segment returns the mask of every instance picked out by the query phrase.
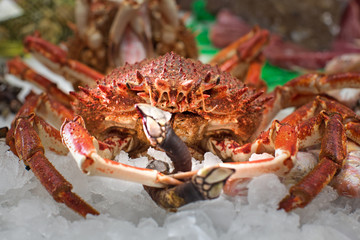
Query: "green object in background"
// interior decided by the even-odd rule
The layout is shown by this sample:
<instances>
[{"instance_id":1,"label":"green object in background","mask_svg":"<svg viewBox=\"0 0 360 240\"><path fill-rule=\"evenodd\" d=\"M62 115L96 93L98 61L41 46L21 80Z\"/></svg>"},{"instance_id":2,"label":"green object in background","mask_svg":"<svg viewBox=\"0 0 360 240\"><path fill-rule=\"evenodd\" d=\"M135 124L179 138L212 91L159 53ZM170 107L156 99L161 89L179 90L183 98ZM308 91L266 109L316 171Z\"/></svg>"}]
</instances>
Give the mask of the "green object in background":
<instances>
[{"instance_id":1,"label":"green object in background","mask_svg":"<svg viewBox=\"0 0 360 240\"><path fill-rule=\"evenodd\" d=\"M192 3L192 17L188 20L186 24L188 28L189 28L194 32L197 43L199 54L200 55L199 59L204 62L208 62L219 50L211 44L211 42L209 38L209 34L211 26L215 20L215 16L214 16L206 10L206 0L197 0Z\"/></svg>"},{"instance_id":2,"label":"green object in background","mask_svg":"<svg viewBox=\"0 0 360 240\"><path fill-rule=\"evenodd\" d=\"M268 87L268 91L272 91L275 87L279 85L283 85L290 80L300 75L300 73L293 71L291 71L274 66L267 62L266 62L262 69L261 76L262 79L267 83Z\"/></svg>"},{"instance_id":3,"label":"green object in background","mask_svg":"<svg viewBox=\"0 0 360 240\"><path fill-rule=\"evenodd\" d=\"M212 14L207 11L206 6L206 0L195 0L192 5L192 13L193 17L191 19L186 25L195 33L200 55L200 60L204 62L208 62L215 54L219 52L219 49L213 46L210 40L209 35L210 30L212 25L216 19ZM300 75L300 73L283 69L272 65L270 63L266 62L262 69L261 77L268 85L269 92L279 85L284 85L288 81Z\"/></svg>"},{"instance_id":4,"label":"green object in background","mask_svg":"<svg viewBox=\"0 0 360 240\"><path fill-rule=\"evenodd\" d=\"M0 58L3 57L8 58L16 56L23 54L23 43L20 41L2 40L0 40Z\"/></svg>"},{"instance_id":5,"label":"green object in background","mask_svg":"<svg viewBox=\"0 0 360 240\"><path fill-rule=\"evenodd\" d=\"M210 13L206 10L206 0L195 0L192 5L192 18L187 22L187 26L195 33L200 55L200 60L207 63L215 54L219 52L219 49L213 46L209 38L209 34L211 27L215 20L215 16ZM267 62L262 69L261 78L267 82L269 91L273 90L277 85L281 85L301 74L286 70L272 65ZM23 46L21 40L16 39L6 40L0 40L0 57L12 57L18 55L23 54ZM72 7L73 0L64 1L58 0L56 2L62 3L64 5L68 4ZM19 1L25 4L27 1ZM36 2L41 2L41 0L37 0ZM29 7L34 5L25 5ZM20 17L17 21L21 21ZM25 10L29 10L26 7ZM30 24L33 21L29 21ZM33 14L34 12L29 11Z\"/></svg>"},{"instance_id":6,"label":"green object in background","mask_svg":"<svg viewBox=\"0 0 360 240\"><path fill-rule=\"evenodd\" d=\"M208 12L206 8L206 0L197 0L192 3L192 13L197 21L215 21L215 16Z\"/></svg>"}]
</instances>

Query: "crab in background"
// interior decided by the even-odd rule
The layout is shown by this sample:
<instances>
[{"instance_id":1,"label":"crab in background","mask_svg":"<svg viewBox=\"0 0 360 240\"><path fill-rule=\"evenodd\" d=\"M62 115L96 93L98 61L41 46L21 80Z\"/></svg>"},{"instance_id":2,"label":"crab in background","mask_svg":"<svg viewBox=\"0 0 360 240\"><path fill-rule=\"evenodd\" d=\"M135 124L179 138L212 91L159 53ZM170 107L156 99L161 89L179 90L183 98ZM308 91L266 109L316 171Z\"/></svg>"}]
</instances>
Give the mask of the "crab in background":
<instances>
[{"instance_id":1,"label":"crab in background","mask_svg":"<svg viewBox=\"0 0 360 240\"><path fill-rule=\"evenodd\" d=\"M175 0L127 0L123 1L93 0L76 0L75 7L75 24L71 25L75 34L66 44L69 58L79 61L102 73L106 73L116 67L125 64L125 62L132 63L148 58L162 55L169 51L173 51L185 57L197 58L197 49L194 35L185 27L183 19L180 18L180 14L177 6Z\"/></svg>"},{"instance_id":2,"label":"crab in background","mask_svg":"<svg viewBox=\"0 0 360 240\"><path fill-rule=\"evenodd\" d=\"M267 87L266 82L261 79L261 69L265 62L265 58L263 51L270 39L269 31L260 28L256 26L246 34L242 36L228 46L224 48L212 58L209 64L215 66L219 66L221 71L230 72L235 77L243 81L247 86L266 91Z\"/></svg>"},{"instance_id":3,"label":"crab in background","mask_svg":"<svg viewBox=\"0 0 360 240\"><path fill-rule=\"evenodd\" d=\"M194 34L186 28L174 0L151 0L141 1L127 0L118 2L105 0L77 0L75 6L75 23L68 23L75 34L66 41L58 46L43 39L38 32L28 36L24 40L25 50L31 53L39 61L54 72L65 76L67 80L72 82L75 89L79 86L93 86L96 79L102 78L105 74L114 68L129 63L133 63L151 57L155 57L173 51L183 56L196 59L198 55Z\"/></svg>"},{"instance_id":4,"label":"crab in background","mask_svg":"<svg viewBox=\"0 0 360 240\"><path fill-rule=\"evenodd\" d=\"M351 73L328 75L313 73L301 76L267 94L263 91L244 85L247 80L237 78L215 66L184 58L174 53L168 53L163 56L123 66L115 69L105 77L92 79L87 87L79 87L79 91L68 95L62 92L51 82L30 69L17 58L8 62L9 72L38 84L48 93L38 95L31 93L14 119L6 140L12 151L32 170L55 200L64 203L82 216L99 213L70 190L71 186L51 164L44 154L46 148L61 154L71 153L84 174L113 177L141 183L156 202L169 210L197 200L217 198L225 185L226 192L231 192L238 179L245 179L272 172L280 176L287 176L297 163L296 155L299 150L321 145L320 160L315 168L290 189L290 194L278 205L287 211L307 205L337 174L335 181L341 193L356 196L359 190L351 178L359 178L356 168L359 162L347 153L359 150L359 118L353 111L336 100L323 94L328 91L347 87L360 88L360 73ZM146 170L126 165L110 160L122 150L128 152L133 158L142 154L151 146L163 149L173 162L174 171L169 173L166 165L154 160ZM191 156L200 159L209 150L225 161L216 166L191 172ZM274 120L268 130L265 129L278 111L289 106L300 107L282 121ZM29 44L42 57L48 57L46 49ZM249 161L254 156L258 156L257 160ZM252 47L262 45L248 44Z\"/></svg>"}]
</instances>

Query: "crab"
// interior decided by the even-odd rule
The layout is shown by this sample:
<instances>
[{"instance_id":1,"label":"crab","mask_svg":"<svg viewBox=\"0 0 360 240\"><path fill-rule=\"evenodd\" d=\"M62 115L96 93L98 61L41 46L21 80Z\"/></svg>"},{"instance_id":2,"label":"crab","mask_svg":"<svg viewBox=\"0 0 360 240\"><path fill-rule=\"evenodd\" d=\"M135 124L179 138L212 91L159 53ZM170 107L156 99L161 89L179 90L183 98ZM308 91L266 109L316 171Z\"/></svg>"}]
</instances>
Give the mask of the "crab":
<instances>
[{"instance_id":1,"label":"crab","mask_svg":"<svg viewBox=\"0 0 360 240\"><path fill-rule=\"evenodd\" d=\"M82 172L88 175L97 175L123 179L143 184L154 201L168 209L175 209L193 201L216 198L224 188L228 192L239 179L251 178L266 173L273 173L285 177L297 163L296 156L298 150L321 144L320 159L318 165L298 183L290 189L290 193L278 206L288 211L298 207L304 207L337 175L336 185L341 193L358 192L358 186L347 177L360 178L351 172L356 162L347 153L359 150L359 118L351 109L323 93L329 90L360 86L360 74L351 73L328 75L313 73L301 76L268 94L246 86L238 79L216 67L194 60L184 58L174 53L169 53L163 56L120 67L98 81L95 87L79 87L79 92L73 92L66 98L54 85L50 85L32 69L18 68L19 58L8 64L10 72L34 79L45 88L50 86L53 94L30 94L16 116L6 137L6 141L12 151L31 169L55 200L64 203L82 216L99 213L71 190L71 186L44 156L45 147L62 155L70 151ZM110 160L121 151L127 151L132 158L142 154L151 146L163 149L173 162L174 171L169 173L166 164L153 160L145 170ZM209 150L225 161L215 166L195 171L191 170L191 156L200 159ZM302 106L282 121L273 121L270 128L266 130L274 115L281 109L290 106ZM252 155L268 153L265 157L249 162Z\"/></svg>"},{"instance_id":2,"label":"crab","mask_svg":"<svg viewBox=\"0 0 360 240\"><path fill-rule=\"evenodd\" d=\"M232 75L241 80L249 87L255 88L259 90L266 90L267 86L260 76L262 66L264 65L265 59L263 52L264 47L268 44L270 37L269 31L255 26L253 29L243 36L242 36L231 44L223 49L211 59L212 60L208 63L214 66L219 66L220 70L223 71L230 72Z\"/></svg>"},{"instance_id":3,"label":"crab","mask_svg":"<svg viewBox=\"0 0 360 240\"><path fill-rule=\"evenodd\" d=\"M184 22L181 18L174 0L156 1L127 0L119 2L104 0L97 1L77 0L75 6L75 24L69 23L69 26L73 29L74 35L58 46L47 41L36 31L24 39L24 45L25 51L29 52L39 61L55 73L65 76L67 80L72 82L75 89L79 86L96 86L96 80L101 78L115 67L140 61L146 58L162 55L169 51L173 51L183 56L196 59L198 55L194 34L184 26Z\"/></svg>"},{"instance_id":4,"label":"crab","mask_svg":"<svg viewBox=\"0 0 360 240\"><path fill-rule=\"evenodd\" d=\"M69 54L69 58L80 61L102 73L107 72L118 66L122 65L126 62L133 63L141 60L147 57L152 57L162 55L167 52L173 51L185 57L197 58L197 49L193 34L184 26L184 22L181 18L175 0L127 0L123 1L93 0L77 0L75 6L75 24L70 25L73 29L75 34L66 44Z\"/></svg>"}]
</instances>

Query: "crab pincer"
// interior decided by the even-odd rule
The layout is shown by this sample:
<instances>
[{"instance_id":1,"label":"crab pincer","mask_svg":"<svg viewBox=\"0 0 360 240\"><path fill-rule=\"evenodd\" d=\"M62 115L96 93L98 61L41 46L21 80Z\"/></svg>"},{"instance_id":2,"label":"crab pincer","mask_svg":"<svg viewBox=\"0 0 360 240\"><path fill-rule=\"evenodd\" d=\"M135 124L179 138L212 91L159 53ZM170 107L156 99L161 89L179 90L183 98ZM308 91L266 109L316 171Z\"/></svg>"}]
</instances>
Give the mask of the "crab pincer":
<instances>
[{"instance_id":1,"label":"crab pincer","mask_svg":"<svg viewBox=\"0 0 360 240\"><path fill-rule=\"evenodd\" d=\"M144 186L145 189L156 203L166 209L176 209L188 203L201 200L217 198L221 194L223 186L228 178L233 174L234 170L225 168L215 167L205 168L198 171L190 172L192 166L191 159L191 155L185 143L176 135L171 126L171 113L159 109L147 104L135 104L142 118L144 131L148 139L153 146L159 147L165 151L172 161L174 166L173 176L177 176L181 178L186 178L191 177L182 184L175 186L171 186L162 189ZM158 166L161 164L151 164Z\"/></svg>"},{"instance_id":2,"label":"crab pincer","mask_svg":"<svg viewBox=\"0 0 360 240\"><path fill-rule=\"evenodd\" d=\"M174 165L175 171L190 171L192 166L191 159L191 155L187 147L183 141L176 135L172 128L170 124L171 117L171 113L164 111L147 104L136 104L136 107L142 117L144 130L147 137L150 142L153 146L158 146L163 149L170 158Z\"/></svg>"}]
</instances>

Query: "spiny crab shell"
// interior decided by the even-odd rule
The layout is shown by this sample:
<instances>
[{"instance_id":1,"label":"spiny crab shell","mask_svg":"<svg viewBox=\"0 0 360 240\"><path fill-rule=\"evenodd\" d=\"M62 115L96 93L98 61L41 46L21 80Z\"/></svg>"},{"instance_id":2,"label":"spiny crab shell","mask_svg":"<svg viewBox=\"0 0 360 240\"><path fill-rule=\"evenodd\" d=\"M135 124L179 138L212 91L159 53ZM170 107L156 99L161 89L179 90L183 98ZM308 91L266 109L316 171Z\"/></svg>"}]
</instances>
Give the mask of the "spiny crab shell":
<instances>
[{"instance_id":1,"label":"spiny crab shell","mask_svg":"<svg viewBox=\"0 0 360 240\"><path fill-rule=\"evenodd\" d=\"M172 113L172 126L178 136L191 148L202 154L205 150L206 139L210 136L220 138L231 136L240 142L246 142L251 135L261 119L262 105L266 100L259 98L262 93L247 88L240 80L233 77L228 73L222 72L217 68L191 59L186 59L174 53L169 53L155 59L147 59L132 65L127 64L112 71L109 75L98 81L97 86L93 88L81 88L81 92L73 93L76 98L74 105L75 109L84 119L89 132L102 141L111 135L117 134L123 137L132 136L133 142L129 153L138 153L144 151L150 146L143 132L140 116L135 107L135 103L148 103L159 108Z\"/></svg>"}]
</instances>

